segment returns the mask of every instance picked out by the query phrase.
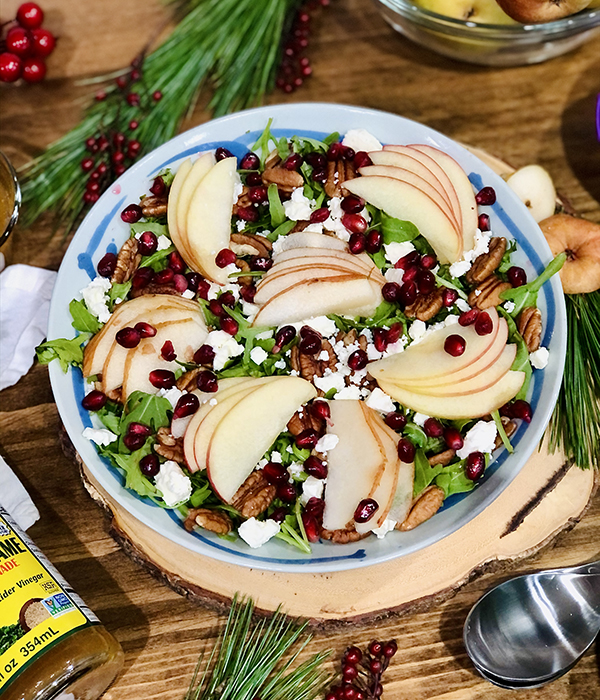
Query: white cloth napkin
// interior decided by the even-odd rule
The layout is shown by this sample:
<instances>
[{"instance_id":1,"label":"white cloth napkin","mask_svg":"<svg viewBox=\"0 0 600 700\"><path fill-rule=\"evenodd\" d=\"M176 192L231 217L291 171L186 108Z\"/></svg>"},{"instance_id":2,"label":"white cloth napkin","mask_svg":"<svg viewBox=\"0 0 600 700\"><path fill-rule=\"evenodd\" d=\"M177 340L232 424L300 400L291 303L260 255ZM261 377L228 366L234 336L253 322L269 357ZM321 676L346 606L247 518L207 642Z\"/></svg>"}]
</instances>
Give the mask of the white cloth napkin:
<instances>
[{"instance_id":1,"label":"white cloth napkin","mask_svg":"<svg viewBox=\"0 0 600 700\"><path fill-rule=\"evenodd\" d=\"M0 504L12 517L23 530L26 530L34 524L39 518L39 512L26 490L17 477L2 457L0 455Z\"/></svg>"},{"instance_id":2,"label":"white cloth napkin","mask_svg":"<svg viewBox=\"0 0 600 700\"><path fill-rule=\"evenodd\" d=\"M0 274L0 390L14 384L29 370L33 363L35 347L46 337L51 296L57 272L20 264L6 267Z\"/></svg>"}]
</instances>

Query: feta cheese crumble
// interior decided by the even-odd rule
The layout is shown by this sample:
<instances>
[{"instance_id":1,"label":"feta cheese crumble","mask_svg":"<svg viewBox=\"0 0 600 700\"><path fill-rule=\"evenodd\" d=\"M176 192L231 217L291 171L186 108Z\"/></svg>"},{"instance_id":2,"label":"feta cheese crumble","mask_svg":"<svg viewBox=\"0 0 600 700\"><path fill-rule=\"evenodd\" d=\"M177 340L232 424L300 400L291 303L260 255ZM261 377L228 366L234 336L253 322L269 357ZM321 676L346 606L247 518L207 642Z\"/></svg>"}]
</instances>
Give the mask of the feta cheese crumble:
<instances>
[{"instance_id":1,"label":"feta cheese crumble","mask_svg":"<svg viewBox=\"0 0 600 700\"><path fill-rule=\"evenodd\" d=\"M412 419L415 424L422 428L423 428L426 421L430 416L420 413L416 412L418 413L415 413Z\"/></svg>"},{"instance_id":2,"label":"feta cheese crumble","mask_svg":"<svg viewBox=\"0 0 600 700\"><path fill-rule=\"evenodd\" d=\"M192 486L190 478L186 475L175 461L169 460L161 465L160 470L155 479L155 484L157 488L161 493L164 501L168 507L172 507L189 499L192 492Z\"/></svg>"},{"instance_id":3,"label":"feta cheese crumble","mask_svg":"<svg viewBox=\"0 0 600 700\"><path fill-rule=\"evenodd\" d=\"M477 228L475 235L475 244L472 250L465 251L461 259L450 266L449 270L452 277L457 278L462 276L467 273L470 269L474 260L481 255L488 252L489 248L489 243L492 236L492 232L483 232Z\"/></svg>"},{"instance_id":4,"label":"feta cheese crumble","mask_svg":"<svg viewBox=\"0 0 600 700\"><path fill-rule=\"evenodd\" d=\"M252 548L259 548L267 542L280 531L280 525L275 520L269 519L260 522L256 518L252 517L241 524L238 528L238 535Z\"/></svg>"},{"instance_id":5,"label":"feta cheese crumble","mask_svg":"<svg viewBox=\"0 0 600 700\"><path fill-rule=\"evenodd\" d=\"M298 326L300 328L305 325L320 333L323 338L327 338L336 334L338 329L334 321L331 320L325 316L318 316L301 322L298 324L292 324Z\"/></svg>"},{"instance_id":6,"label":"feta cheese crumble","mask_svg":"<svg viewBox=\"0 0 600 700\"><path fill-rule=\"evenodd\" d=\"M317 442L314 449L318 452L325 454L329 451L333 450L339 442L339 438L337 435L326 433Z\"/></svg>"},{"instance_id":7,"label":"feta cheese crumble","mask_svg":"<svg viewBox=\"0 0 600 700\"><path fill-rule=\"evenodd\" d=\"M267 359L269 355L262 347L256 346L251 350L250 354L250 358L255 364L260 365Z\"/></svg>"},{"instance_id":8,"label":"feta cheese crumble","mask_svg":"<svg viewBox=\"0 0 600 700\"><path fill-rule=\"evenodd\" d=\"M419 342L417 341L422 340L426 333L427 329L425 322L417 319L411 325L408 332L409 335L414 342Z\"/></svg>"},{"instance_id":9,"label":"feta cheese crumble","mask_svg":"<svg viewBox=\"0 0 600 700\"><path fill-rule=\"evenodd\" d=\"M188 299L194 299L195 295L195 291L194 293L191 289L187 289L182 293L182 297Z\"/></svg>"},{"instance_id":10,"label":"feta cheese crumble","mask_svg":"<svg viewBox=\"0 0 600 700\"><path fill-rule=\"evenodd\" d=\"M107 294L111 288L111 283L109 279L98 276L93 280L84 288L80 292L87 308L101 323L106 323L110 319L111 313L108 308L107 301Z\"/></svg>"},{"instance_id":11,"label":"feta cheese crumble","mask_svg":"<svg viewBox=\"0 0 600 700\"><path fill-rule=\"evenodd\" d=\"M166 398L171 404L174 409L179 399L179 398L185 393L176 387L173 387L169 389L160 389L157 396Z\"/></svg>"},{"instance_id":12,"label":"feta cheese crumble","mask_svg":"<svg viewBox=\"0 0 600 700\"><path fill-rule=\"evenodd\" d=\"M118 439L118 436L109 430L104 428L94 429L96 428L87 427L82 432L83 437L92 441L97 445L102 446L106 446L114 442Z\"/></svg>"},{"instance_id":13,"label":"feta cheese crumble","mask_svg":"<svg viewBox=\"0 0 600 700\"><path fill-rule=\"evenodd\" d=\"M213 364L214 370L220 371L231 358L241 355L244 351L244 346L236 342L233 336L221 330L216 330L210 332L206 339L205 344L210 345L215 352L215 356Z\"/></svg>"},{"instance_id":14,"label":"feta cheese crumble","mask_svg":"<svg viewBox=\"0 0 600 700\"><path fill-rule=\"evenodd\" d=\"M283 207L287 218L293 221L309 220L312 210L315 205L315 201L307 198L304 194L303 187L299 187L294 189L289 200L283 203Z\"/></svg>"},{"instance_id":15,"label":"feta cheese crumble","mask_svg":"<svg viewBox=\"0 0 600 700\"><path fill-rule=\"evenodd\" d=\"M470 453L474 452L491 453L495 448L495 441L497 433L496 424L492 421L479 421L466 434L463 447L456 453L459 459L465 459Z\"/></svg>"},{"instance_id":16,"label":"feta cheese crumble","mask_svg":"<svg viewBox=\"0 0 600 700\"><path fill-rule=\"evenodd\" d=\"M386 519L381 526L372 530L373 534L375 534L378 539L383 539L386 535L388 533L394 530L397 523L394 519Z\"/></svg>"},{"instance_id":17,"label":"feta cheese crumble","mask_svg":"<svg viewBox=\"0 0 600 700\"><path fill-rule=\"evenodd\" d=\"M353 149L355 152L364 151L379 151L383 148L378 139L365 129L360 128L358 129L350 129L345 135L342 141L343 145Z\"/></svg>"},{"instance_id":18,"label":"feta cheese crumble","mask_svg":"<svg viewBox=\"0 0 600 700\"><path fill-rule=\"evenodd\" d=\"M536 369L543 369L547 366L549 358L549 351L545 347L541 347L532 353L531 352L529 359L532 366Z\"/></svg>"},{"instance_id":19,"label":"feta cheese crumble","mask_svg":"<svg viewBox=\"0 0 600 700\"><path fill-rule=\"evenodd\" d=\"M172 242L170 238L164 235L159 235L157 239L157 251L165 250L171 246Z\"/></svg>"},{"instance_id":20,"label":"feta cheese crumble","mask_svg":"<svg viewBox=\"0 0 600 700\"><path fill-rule=\"evenodd\" d=\"M396 410L395 406L391 398L377 386L372 392L366 402L368 407L386 414Z\"/></svg>"},{"instance_id":21,"label":"feta cheese crumble","mask_svg":"<svg viewBox=\"0 0 600 700\"><path fill-rule=\"evenodd\" d=\"M506 301L503 305L503 308L510 314L513 312L516 307L515 303L509 300L510 301Z\"/></svg>"},{"instance_id":22,"label":"feta cheese crumble","mask_svg":"<svg viewBox=\"0 0 600 700\"><path fill-rule=\"evenodd\" d=\"M384 244L385 257L393 266L401 259L416 249L411 242L406 241L404 242L393 242L388 244Z\"/></svg>"},{"instance_id":23,"label":"feta cheese crumble","mask_svg":"<svg viewBox=\"0 0 600 700\"><path fill-rule=\"evenodd\" d=\"M325 480L318 479L312 476L309 476L302 484L302 494L300 498L302 504L306 505L311 498L321 498L324 490Z\"/></svg>"}]
</instances>

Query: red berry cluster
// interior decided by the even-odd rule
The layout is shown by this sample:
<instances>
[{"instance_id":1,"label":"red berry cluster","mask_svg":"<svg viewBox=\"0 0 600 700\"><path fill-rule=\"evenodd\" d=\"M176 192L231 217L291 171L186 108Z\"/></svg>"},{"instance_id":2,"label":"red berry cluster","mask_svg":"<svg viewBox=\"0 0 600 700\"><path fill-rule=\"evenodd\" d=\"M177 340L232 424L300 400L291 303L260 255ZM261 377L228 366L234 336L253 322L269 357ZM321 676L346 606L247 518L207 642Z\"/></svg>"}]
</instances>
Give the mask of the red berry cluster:
<instances>
[{"instance_id":1,"label":"red berry cluster","mask_svg":"<svg viewBox=\"0 0 600 700\"><path fill-rule=\"evenodd\" d=\"M397 644L395 640L384 642L374 640L370 644L365 654L356 646L352 646L347 649L342 660L342 683L331 687L324 700L375 700L383 695L382 677L389 664L391 659L397 652Z\"/></svg>"},{"instance_id":2,"label":"red berry cluster","mask_svg":"<svg viewBox=\"0 0 600 700\"><path fill-rule=\"evenodd\" d=\"M312 68L309 59L305 54L308 45L311 31L310 27L313 13L318 7L326 7L330 4L330 0L310 0L297 11L287 40L283 46L283 55L276 83L277 87L287 93L291 93L302 85L305 79L312 74Z\"/></svg>"},{"instance_id":3,"label":"red berry cluster","mask_svg":"<svg viewBox=\"0 0 600 700\"><path fill-rule=\"evenodd\" d=\"M43 10L34 2L25 2L18 8L16 19L7 23L3 27L10 27L6 35L0 42L0 81L9 83L14 82L20 78L30 83L37 83L44 79L46 72L45 58L55 49L56 39L52 33L41 26L44 18Z\"/></svg>"}]
</instances>

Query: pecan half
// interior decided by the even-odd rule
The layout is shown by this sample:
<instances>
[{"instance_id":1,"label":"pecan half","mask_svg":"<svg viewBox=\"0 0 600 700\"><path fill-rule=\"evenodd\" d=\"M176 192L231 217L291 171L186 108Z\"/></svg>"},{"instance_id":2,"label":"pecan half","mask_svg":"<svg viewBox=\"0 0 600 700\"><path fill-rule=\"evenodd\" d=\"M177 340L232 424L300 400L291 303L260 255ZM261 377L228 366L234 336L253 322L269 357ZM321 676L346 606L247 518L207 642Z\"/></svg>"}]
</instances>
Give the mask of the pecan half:
<instances>
[{"instance_id":1,"label":"pecan half","mask_svg":"<svg viewBox=\"0 0 600 700\"><path fill-rule=\"evenodd\" d=\"M500 280L494 273L480 283L475 289L470 292L468 299L470 306L482 309L498 306L503 301L500 297L501 293L506 290L512 288L511 284Z\"/></svg>"},{"instance_id":2,"label":"pecan half","mask_svg":"<svg viewBox=\"0 0 600 700\"><path fill-rule=\"evenodd\" d=\"M530 353L535 351L540 347L542 331L542 318L540 310L535 307L526 307L521 312L518 319L518 329L525 342Z\"/></svg>"},{"instance_id":3,"label":"pecan half","mask_svg":"<svg viewBox=\"0 0 600 700\"><path fill-rule=\"evenodd\" d=\"M235 263L239 270L244 272L248 272L251 270L250 266L248 262L240 258L236 258ZM253 276L242 276L237 278L238 283L244 286L248 286L252 284L253 280Z\"/></svg>"},{"instance_id":4,"label":"pecan half","mask_svg":"<svg viewBox=\"0 0 600 700\"><path fill-rule=\"evenodd\" d=\"M172 460L183 465L185 462L183 447L183 438L176 438L171 435L168 428L164 427L160 427L157 433L158 444L154 445L154 451L161 456L168 460Z\"/></svg>"},{"instance_id":5,"label":"pecan half","mask_svg":"<svg viewBox=\"0 0 600 700\"><path fill-rule=\"evenodd\" d=\"M265 237L252 234L234 233L231 236L231 243L241 246L249 246L255 251L247 254L258 255L267 257L271 254L272 248L271 242ZM232 249L236 252L236 248L232 245Z\"/></svg>"},{"instance_id":6,"label":"pecan half","mask_svg":"<svg viewBox=\"0 0 600 700\"><path fill-rule=\"evenodd\" d=\"M239 208L246 208L252 206L253 203L248 194L249 188L244 185L242 191L238 197L233 207L232 212L233 215L237 215Z\"/></svg>"},{"instance_id":7,"label":"pecan half","mask_svg":"<svg viewBox=\"0 0 600 700\"><path fill-rule=\"evenodd\" d=\"M122 388L118 388L105 392L109 400L121 403L123 403L122 392Z\"/></svg>"},{"instance_id":8,"label":"pecan half","mask_svg":"<svg viewBox=\"0 0 600 700\"><path fill-rule=\"evenodd\" d=\"M142 200L140 204L143 216L147 218L150 217L159 217L165 215L167 211L167 197L159 197L154 196L150 197L147 197Z\"/></svg>"},{"instance_id":9,"label":"pecan half","mask_svg":"<svg viewBox=\"0 0 600 700\"><path fill-rule=\"evenodd\" d=\"M324 431L325 425L325 421L317 416L314 416L312 413L305 409L301 409L295 413L287 424L287 428L290 433L295 436L307 429L313 429L320 434Z\"/></svg>"},{"instance_id":10,"label":"pecan half","mask_svg":"<svg viewBox=\"0 0 600 700\"><path fill-rule=\"evenodd\" d=\"M475 284L484 280L498 268L506 251L507 243L506 239L502 237L494 237L490 239L488 252L483 254L476 258L466 276L468 283Z\"/></svg>"},{"instance_id":11,"label":"pecan half","mask_svg":"<svg viewBox=\"0 0 600 700\"><path fill-rule=\"evenodd\" d=\"M271 184L276 184L279 191L289 195L295 189L304 185L304 180L302 176L299 172L276 166L265 170L262 174L262 181L267 187Z\"/></svg>"},{"instance_id":12,"label":"pecan half","mask_svg":"<svg viewBox=\"0 0 600 700\"><path fill-rule=\"evenodd\" d=\"M332 372L336 371L336 366L338 359L330 342L326 338L322 342L322 351L327 352L328 356L328 360L320 360L321 365L323 370L327 368L331 369Z\"/></svg>"},{"instance_id":13,"label":"pecan half","mask_svg":"<svg viewBox=\"0 0 600 700\"><path fill-rule=\"evenodd\" d=\"M138 267L142 257L138 250L138 241L133 236L125 241L118 254L115 269L111 277L111 282L120 284L128 281Z\"/></svg>"},{"instance_id":14,"label":"pecan half","mask_svg":"<svg viewBox=\"0 0 600 700\"><path fill-rule=\"evenodd\" d=\"M444 491L436 486L429 486L420 494L414 503L406 519L401 524L396 526L396 529L403 531L409 531L431 518L440 508L444 499Z\"/></svg>"},{"instance_id":15,"label":"pecan half","mask_svg":"<svg viewBox=\"0 0 600 700\"><path fill-rule=\"evenodd\" d=\"M226 513L215 510L203 508L189 509L188 516L184 522L184 527L190 533L196 525L217 534L228 534L232 529L232 521Z\"/></svg>"},{"instance_id":16,"label":"pecan half","mask_svg":"<svg viewBox=\"0 0 600 700\"><path fill-rule=\"evenodd\" d=\"M452 449L449 449L432 456L427 459L431 467L438 465L447 466L452 460L455 456L456 452Z\"/></svg>"},{"instance_id":17,"label":"pecan half","mask_svg":"<svg viewBox=\"0 0 600 700\"><path fill-rule=\"evenodd\" d=\"M345 334L342 332L341 338L340 338L343 342L345 346L350 345L357 341L358 337L358 333L356 329L353 328Z\"/></svg>"},{"instance_id":18,"label":"pecan half","mask_svg":"<svg viewBox=\"0 0 600 700\"><path fill-rule=\"evenodd\" d=\"M509 418L504 415L501 419L506 434L509 439L513 435L517 429L517 424ZM498 434L495 440L495 448L499 448L503 444L501 436Z\"/></svg>"},{"instance_id":19,"label":"pecan half","mask_svg":"<svg viewBox=\"0 0 600 700\"><path fill-rule=\"evenodd\" d=\"M276 493L276 489L275 485L269 483L261 470L258 470L251 473L244 483L240 487L234 496L232 502L233 507L237 509L243 517L248 518L255 517L265 511L273 501Z\"/></svg>"},{"instance_id":20,"label":"pecan half","mask_svg":"<svg viewBox=\"0 0 600 700\"><path fill-rule=\"evenodd\" d=\"M443 291L440 287L429 294L424 296L420 296L410 305L405 308L405 315L409 318L416 318L424 322L433 318L443 308Z\"/></svg>"},{"instance_id":21,"label":"pecan half","mask_svg":"<svg viewBox=\"0 0 600 700\"><path fill-rule=\"evenodd\" d=\"M358 541L367 537L371 533L360 534L354 529L340 529L332 531L322 528L320 534L321 538L339 544L345 544Z\"/></svg>"},{"instance_id":22,"label":"pecan half","mask_svg":"<svg viewBox=\"0 0 600 700\"><path fill-rule=\"evenodd\" d=\"M176 382L176 386L179 390L184 391L194 391L197 387L196 380L198 375L202 370L199 368L195 368L182 374Z\"/></svg>"}]
</instances>

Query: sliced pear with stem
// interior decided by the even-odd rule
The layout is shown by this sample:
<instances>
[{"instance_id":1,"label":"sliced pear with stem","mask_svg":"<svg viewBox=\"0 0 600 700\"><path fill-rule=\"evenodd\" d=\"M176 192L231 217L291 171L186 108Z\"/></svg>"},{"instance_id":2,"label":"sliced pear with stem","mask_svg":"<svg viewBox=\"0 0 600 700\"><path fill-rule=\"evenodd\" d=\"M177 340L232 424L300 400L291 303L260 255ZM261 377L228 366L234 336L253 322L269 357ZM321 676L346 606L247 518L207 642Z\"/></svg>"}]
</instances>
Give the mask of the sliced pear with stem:
<instances>
[{"instance_id":1,"label":"sliced pear with stem","mask_svg":"<svg viewBox=\"0 0 600 700\"><path fill-rule=\"evenodd\" d=\"M506 181L509 186L521 200L537 223L553 215L556 207L556 191L552 179L547 171L539 165L528 165L521 168L511 175Z\"/></svg>"}]
</instances>

